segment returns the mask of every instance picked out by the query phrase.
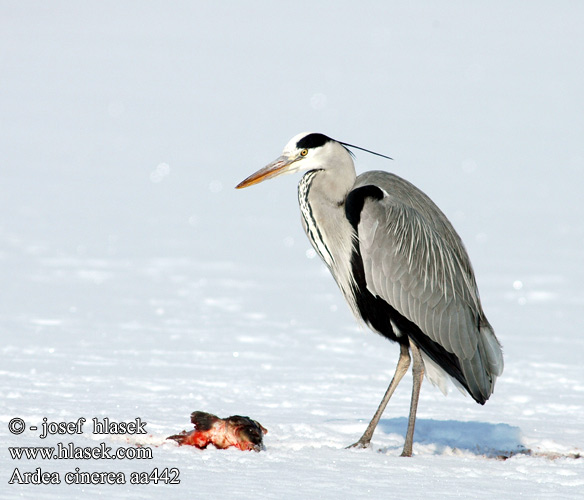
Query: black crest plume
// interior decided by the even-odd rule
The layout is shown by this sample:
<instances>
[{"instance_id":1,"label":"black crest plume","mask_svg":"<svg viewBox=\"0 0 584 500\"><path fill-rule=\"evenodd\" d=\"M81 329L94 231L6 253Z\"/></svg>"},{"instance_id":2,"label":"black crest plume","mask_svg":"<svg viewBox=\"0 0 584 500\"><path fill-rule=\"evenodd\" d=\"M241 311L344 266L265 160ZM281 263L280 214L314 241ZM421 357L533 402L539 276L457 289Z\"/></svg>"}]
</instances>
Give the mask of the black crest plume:
<instances>
[{"instance_id":1,"label":"black crest plume","mask_svg":"<svg viewBox=\"0 0 584 500\"><path fill-rule=\"evenodd\" d=\"M302 138L298 141L296 145L298 149L308 149L320 147L329 142L334 140L327 136L323 134L319 133L311 133ZM339 143L347 148L348 147L358 149L369 153L375 155L388 159L392 160L392 158L388 156L357 146L340 141L334 141ZM352 152L348 150L351 155L354 156Z\"/></svg>"},{"instance_id":2,"label":"black crest plume","mask_svg":"<svg viewBox=\"0 0 584 500\"><path fill-rule=\"evenodd\" d=\"M388 159L392 160L394 159L388 156L361 147L346 143L345 142L337 141L338 142L344 146L347 147L358 149L368 153Z\"/></svg>"}]
</instances>

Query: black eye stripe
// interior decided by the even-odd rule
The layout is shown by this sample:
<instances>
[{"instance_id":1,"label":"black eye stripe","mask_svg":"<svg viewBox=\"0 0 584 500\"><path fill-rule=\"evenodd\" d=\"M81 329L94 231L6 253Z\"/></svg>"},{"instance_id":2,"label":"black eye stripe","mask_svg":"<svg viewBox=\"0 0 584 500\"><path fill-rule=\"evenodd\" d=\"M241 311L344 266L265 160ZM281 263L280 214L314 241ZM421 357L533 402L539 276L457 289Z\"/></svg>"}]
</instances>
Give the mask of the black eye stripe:
<instances>
[{"instance_id":1,"label":"black eye stripe","mask_svg":"<svg viewBox=\"0 0 584 500\"><path fill-rule=\"evenodd\" d=\"M312 133L307 135L298 141L296 145L297 149L307 149L316 148L322 146L328 142L333 140L327 136L323 134L317 133Z\"/></svg>"}]
</instances>

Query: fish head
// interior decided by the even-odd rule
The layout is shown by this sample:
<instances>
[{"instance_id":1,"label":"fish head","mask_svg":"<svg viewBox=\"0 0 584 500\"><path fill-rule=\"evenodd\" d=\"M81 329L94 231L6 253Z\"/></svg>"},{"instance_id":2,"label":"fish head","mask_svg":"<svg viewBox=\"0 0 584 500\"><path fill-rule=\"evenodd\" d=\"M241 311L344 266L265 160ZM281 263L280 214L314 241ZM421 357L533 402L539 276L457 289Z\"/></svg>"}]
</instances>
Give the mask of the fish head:
<instances>
[{"instance_id":1,"label":"fish head","mask_svg":"<svg viewBox=\"0 0 584 500\"><path fill-rule=\"evenodd\" d=\"M244 450L249 450L260 451L264 449L263 440L263 435L269 432L258 422L248 417L236 415L226 418L226 432L234 437L234 439L238 448Z\"/></svg>"}]
</instances>

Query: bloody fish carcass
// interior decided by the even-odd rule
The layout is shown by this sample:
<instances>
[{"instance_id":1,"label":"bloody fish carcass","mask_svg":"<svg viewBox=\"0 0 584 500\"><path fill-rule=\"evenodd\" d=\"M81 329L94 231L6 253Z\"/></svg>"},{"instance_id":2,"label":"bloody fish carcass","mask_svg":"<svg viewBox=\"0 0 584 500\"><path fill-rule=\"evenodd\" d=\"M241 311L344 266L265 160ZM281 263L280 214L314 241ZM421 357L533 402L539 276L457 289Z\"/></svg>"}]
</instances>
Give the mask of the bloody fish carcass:
<instances>
[{"instance_id":1,"label":"bloody fish carcass","mask_svg":"<svg viewBox=\"0 0 584 500\"><path fill-rule=\"evenodd\" d=\"M220 449L234 447L243 450L250 450L259 451L263 449L263 435L269 432L258 422L246 416L235 415L223 419L206 412L196 411L191 414L191 422L195 426L194 430L182 432L167 438L174 440L180 445L190 445L204 450L210 444Z\"/></svg>"}]
</instances>

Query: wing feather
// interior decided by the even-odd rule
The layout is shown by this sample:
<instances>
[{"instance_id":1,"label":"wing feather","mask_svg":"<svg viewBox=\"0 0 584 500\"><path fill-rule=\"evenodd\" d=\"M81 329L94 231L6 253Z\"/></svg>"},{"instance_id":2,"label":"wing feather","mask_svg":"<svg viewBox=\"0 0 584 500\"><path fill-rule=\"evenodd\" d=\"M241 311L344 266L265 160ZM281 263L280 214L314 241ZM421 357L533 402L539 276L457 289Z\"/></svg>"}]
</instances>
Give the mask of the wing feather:
<instances>
[{"instance_id":1,"label":"wing feather","mask_svg":"<svg viewBox=\"0 0 584 500\"><path fill-rule=\"evenodd\" d=\"M462 242L444 215L423 193L399 177L384 173L375 173L376 186L385 191L382 199L365 199L357 228L359 244L368 291L383 299L407 319L416 324L425 335L458 358L472 394L486 399L491 394L496 377L502 372L503 362L500 346L482 311L473 272ZM360 176L356 184L364 185L372 177Z\"/></svg>"}]
</instances>

